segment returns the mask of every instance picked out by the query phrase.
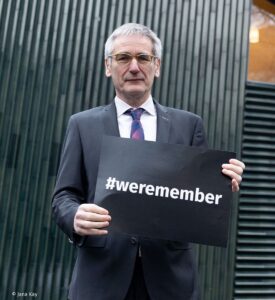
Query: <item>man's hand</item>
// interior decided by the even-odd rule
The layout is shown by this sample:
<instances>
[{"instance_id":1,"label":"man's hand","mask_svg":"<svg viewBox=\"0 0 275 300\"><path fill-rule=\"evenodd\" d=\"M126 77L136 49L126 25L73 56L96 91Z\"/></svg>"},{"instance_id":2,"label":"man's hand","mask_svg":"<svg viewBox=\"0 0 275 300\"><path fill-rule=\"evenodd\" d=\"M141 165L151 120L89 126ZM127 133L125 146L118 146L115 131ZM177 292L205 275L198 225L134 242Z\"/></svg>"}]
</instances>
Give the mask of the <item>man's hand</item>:
<instances>
[{"instance_id":1,"label":"man's hand","mask_svg":"<svg viewBox=\"0 0 275 300\"><path fill-rule=\"evenodd\" d=\"M104 228L108 226L111 219L109 212L105 209L95 204L83 204L79 206L79 207L75 215L74 220L74 231L78 234L82 236L87 235L103 235L109 232Z\"/></svg>"},{"instance_id":2,"label":"man's hand","mask_svg":"<svg viewBox=\"0 0 275 300\"><path fill-rule=\"evenodd\" d=\"M245 167L244 163L236 159L231 159L230 158L229 163L225 164L222 165L222 173L228 176L232 179L232 191L235 192L239 191L239 186L242 180L242 175L245 168Z\"/></svg>"}]
</instances>

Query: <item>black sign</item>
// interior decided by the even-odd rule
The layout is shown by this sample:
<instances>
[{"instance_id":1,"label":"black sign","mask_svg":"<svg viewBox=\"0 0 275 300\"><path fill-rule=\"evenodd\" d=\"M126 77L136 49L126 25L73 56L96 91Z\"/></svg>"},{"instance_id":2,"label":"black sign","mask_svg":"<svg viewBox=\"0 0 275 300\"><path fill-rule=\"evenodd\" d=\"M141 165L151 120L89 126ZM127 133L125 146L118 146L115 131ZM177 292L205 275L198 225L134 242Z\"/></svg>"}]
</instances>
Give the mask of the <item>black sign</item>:
<instances>
[{"instance_id":1,"label":"black sign","mask_svg":"<svg viewBox=\"0 0 275 300\"><path fill-rule=\"evenodd\" d=\"M107 230L122 232L146 237L177 241L185 241L220 246L226 246L228 235L228 225L232 194L231 189L231 179L221 173L221 165L230 159L235 157L235 153L183 146L178 144L167 144L145 141L139 141L109 136L105 136L103 140L96 188L95 203L109 210L112 220Z\"/></svg>"}]
</instances>

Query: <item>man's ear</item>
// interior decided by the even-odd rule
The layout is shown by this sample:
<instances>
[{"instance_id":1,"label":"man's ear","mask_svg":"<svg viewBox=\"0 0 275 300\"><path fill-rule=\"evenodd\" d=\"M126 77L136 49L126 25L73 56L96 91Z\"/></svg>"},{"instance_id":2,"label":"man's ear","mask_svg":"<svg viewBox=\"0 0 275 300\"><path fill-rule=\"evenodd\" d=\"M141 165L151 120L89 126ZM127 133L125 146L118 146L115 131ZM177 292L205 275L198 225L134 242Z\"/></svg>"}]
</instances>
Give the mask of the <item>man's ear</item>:
<instances>
[{"instance_id":1,"label":"man's ear","mask_svg":"<svg viewBox=\"0 0 275 300\"><path fill-rule=\"evenodd\" d=\"M107 77L111 77L111 63L110 59L106 58L108 59L105 59L105 74Z\"/></svg>"},{"instance_id":2,"label":"man's ear","mask_svg":"<svg viewBox=\"0 0 275 300\"><path fill-rule=\"evenodd\" d=\"M155 61L155 77L159 77L160 75L160 68L161 62L159 58L158 57Z\"/></svg>"}]
</instances>

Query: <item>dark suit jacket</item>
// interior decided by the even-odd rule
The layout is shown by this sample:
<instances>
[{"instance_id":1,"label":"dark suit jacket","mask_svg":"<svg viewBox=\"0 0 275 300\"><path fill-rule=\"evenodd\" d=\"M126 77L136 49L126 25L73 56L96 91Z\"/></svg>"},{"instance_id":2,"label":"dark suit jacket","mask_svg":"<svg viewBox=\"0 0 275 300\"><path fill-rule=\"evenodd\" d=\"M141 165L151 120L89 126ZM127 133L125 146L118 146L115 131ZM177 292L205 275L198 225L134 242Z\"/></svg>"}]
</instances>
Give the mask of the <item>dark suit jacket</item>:
<instances>
[{"instance_id":1,"label":"dark suit jacket","mask_svg":"<svg viewBox=\"0 0 275 300\"><path fill-rule=\"evenodd\" d=\"M52 204L54 217L60 227L77 246L77 258L73 273L70 287L69 298L75 300L123 300L129 287L139 244L142 250L142 260L145 279L149 294L153 300L181 300L198 299L198 290L196 282L196 269L194 265L190 244L177 242L146 239L127 235L110 233L106 236L90 236L83 238L75 235L73 231L73 220L78 207L82 203L93 203L94 199L102 135L108 135L119 136L115 105L113 101L110 105L95 108L75 114L70 118L66 135ZM206 146L206 142L201 118L189 112L165 107L155 102L157 113L157 141L161 142L197 146Z\"/></svg>"}]
</instances>

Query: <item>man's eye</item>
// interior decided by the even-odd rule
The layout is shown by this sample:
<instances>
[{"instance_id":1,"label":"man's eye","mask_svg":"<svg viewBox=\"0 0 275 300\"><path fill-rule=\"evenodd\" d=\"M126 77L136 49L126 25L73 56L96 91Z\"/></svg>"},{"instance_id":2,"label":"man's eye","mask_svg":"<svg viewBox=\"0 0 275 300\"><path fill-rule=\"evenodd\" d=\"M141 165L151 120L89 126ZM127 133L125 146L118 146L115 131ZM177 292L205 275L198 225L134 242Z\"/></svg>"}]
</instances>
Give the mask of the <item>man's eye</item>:
<instances>
[{"instance_id":1,"label":"man's eye","mask_svg":"<svg viewBox=\"0 0 275 300\"><path fill-rule=\"evenodd\" d=\"M128 55L126 54L119 54L117 55L116 56L116 60L119 62L130 62L128 61L132 58Z\"/></svg>"},{"instance_id":2,"label":"man's eye","mask_svg":"<svg viewBox=\"0 0 275 300\"><path fill-rule=\"evenodd\" d=\"M149 55L144 54L140 54L139 56L138 54L138 60L141 62L150 62L151 60L151 56Z\"/></svg>"}]
</instances>

